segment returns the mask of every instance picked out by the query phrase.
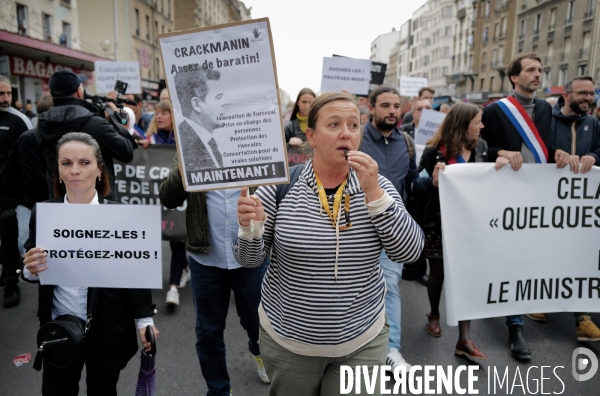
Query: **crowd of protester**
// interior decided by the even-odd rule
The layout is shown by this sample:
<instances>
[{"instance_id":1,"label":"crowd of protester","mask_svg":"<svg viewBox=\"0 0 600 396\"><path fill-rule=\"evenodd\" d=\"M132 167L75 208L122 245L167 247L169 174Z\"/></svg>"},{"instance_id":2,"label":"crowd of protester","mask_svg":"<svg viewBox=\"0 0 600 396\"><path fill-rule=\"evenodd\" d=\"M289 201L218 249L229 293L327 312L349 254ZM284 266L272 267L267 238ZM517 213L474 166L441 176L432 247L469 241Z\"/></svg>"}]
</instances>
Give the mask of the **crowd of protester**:
<instances>
[{"instance_id":1,"label":"crowd of protester","mask_svg":"<svg viewBox=\"0 0 600 396\"><path fill-rule=\"evenodd\" d=\"M481 106L470 103L435 103L435 89L425 86L415 98L402 97L396 89L384 86L374 89L367 98L342 92L318 94L306 87L299 92L283 134L288 145L307 152L309 160L294 169L296 173L282 198L280 186L186 192L177 155L160 189L161 204L172 209L186 202L187 240L170 242L171 258L166 305L180 305L178 288L191 284L196 316L196 350L209 395L228 395L231 387L225 357L224 331L231 292L261 381L270 384L270 395L338 395L341 365L384 365L409 369L411 357L401 355L401 288L404 265L430 268L422 278L431 307L422 329L434 337L442 337L440 303L444 274L440 198L438 192L438 178L448 165L489 162L519 171L524 163L555 163L557 167L584 174L600 164L600 109L594 109L595 84L591 76L577 76L566 82L564 93L554 100L536 98L543 71L541 58L535 54L521 54L509 63L506 74L514 91L505 99ZM83 98L83 77L63 69L53 74L48 84L52 95L37 102L37 113L12 107L10 82L0 75L0 191L3 306L10 309L20 303L19 275L26 282L38 283L38 273L47 269L46 252L35 244L35 203L40 202L95 204L116 203L113 161L131 162L133 150L176 144L174 114L167 89L163 90L152 117L144 113L141 95L127 95L128 121L124 128L98 116ZM142 330L153 323L154 305L149 290L39 286L39 317L41 326L65 313L86 319L85 302L89 293L97 297L97 307L112 304L92 329L93 344L77 364L65 372L44 367L42 394L78 394L78 383L84 362L88 373L88 394L114 394L119 373L135 352L133 335L137 326L143 346L150 347ZM519 361L534 358L524 335L525 323L520 315L506 316L510 354ZM417 162L414 140L424 109L447 113ZM470 321L460 321L454 354L479 361L489 358L470 338ZM547 159L524 139L505 112L508 105L522 112L547 153ZM600 330L587 312L576 312L574 323L578 341L600 341ZM116 342L108 328L124 316L128 321L123 349L112 351L105 346ZM529 313L531 320L545 322L545 313ZM206 97L207 84L196 87L198 97ZM90 393L91 384L101 393Z\"/></svg>"}]
</instances>

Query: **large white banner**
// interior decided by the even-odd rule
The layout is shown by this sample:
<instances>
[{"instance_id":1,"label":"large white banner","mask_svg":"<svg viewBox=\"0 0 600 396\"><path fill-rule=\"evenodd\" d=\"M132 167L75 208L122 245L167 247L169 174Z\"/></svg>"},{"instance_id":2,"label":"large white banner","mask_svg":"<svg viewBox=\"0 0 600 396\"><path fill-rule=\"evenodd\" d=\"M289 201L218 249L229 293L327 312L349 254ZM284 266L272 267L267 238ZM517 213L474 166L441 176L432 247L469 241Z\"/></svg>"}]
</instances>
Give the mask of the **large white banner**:
<instances>
[{"instance_id":1,"label":"large white banner","mask_svg":"<svg viewBox=\"0 0 600 396\"><path fill-rule=\"evenodd\" d=\"M567 169L557 170L556 165L524 164L521 170L514 172L509 165L497 172L492 164L458 164L448 166L440 176L440 194L444 248L445 287L448 325L456 325L457 321L538 312L600 312L600 169L596 167L586 175L575 174Z\"/></svg>"},{"instance_id":2,"label":"large white banner","mask_svg":"<svg viewBox=\"0 0 600 396\"><path fill-rule=\"evenodd\" d=\"M346 90L353 94L368 95L369 91L369 84L371 77L371 60L367 59L359 59L344 57L323 57L323 63L321 89L322 92L329 92Z\"/></svg>"},{"instance_id":3,"label":"large white banner","mask_svg":"<svg viewBox=\"0 0 600 396\"><path fill-rule=\"evenodd\" d=\"M106 61L97 61L94 65L95 80L97 93L108 93L114 90L115 84L118 79L128 84L126 92L128 94L138 94L142 93L140 78L140 71L139 62L131 61L116 62Z\"/></svg>"},{"instance_id":4,"label":"large white banner","mask_svg":"<svg viewBox=\"0 0 600 396\"><path fill-rule=\"evenodd\" d=\"M421 115L418 126L415 130L414 140L416 148L416 163L419 164L420 158L424 150L427 141L432 138L434 134L440 126L446 115L445 113L433 110L423 109Z\"/></svg>"},{"instance_id":5,"label":"large white banner","mask_svg":"<svg viewBox=\"0 0 600 396\"><path fill-rule=\"evenodd\" d=\"M161 207L157 205L121 205L111 204L85 205L54 203L37 203L36 244L47 251L48 269L39 274L41 284L68 286L125 288L162 288L161 221Z\"/></svg>"},{"instance_id":6,"label":"large white banner","mask_svg":"<svg viewBox=\"0 0 600 396\"><path fill-rule=\"evenodd\" d=\"M252 185L288 183L288 168L274 55L268 19L260 19L160 35L159 39L168 88L173 105L178 153L184 176L184 186L187 191L200 191Z\"/></svg>"}]
</instances>

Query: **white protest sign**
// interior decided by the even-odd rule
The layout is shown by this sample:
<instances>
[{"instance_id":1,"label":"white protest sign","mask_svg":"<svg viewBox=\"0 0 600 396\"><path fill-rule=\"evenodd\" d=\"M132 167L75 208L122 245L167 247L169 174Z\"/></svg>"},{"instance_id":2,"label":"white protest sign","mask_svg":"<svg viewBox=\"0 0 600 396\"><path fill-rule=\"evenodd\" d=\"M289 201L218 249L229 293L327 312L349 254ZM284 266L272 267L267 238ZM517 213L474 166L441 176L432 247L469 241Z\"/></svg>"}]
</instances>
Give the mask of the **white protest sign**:
<instances>
[{"instance_id":1,"label":"white protest sign","mask_svg":"<svg viewBox=\"0 0 600 396\"><path fill-rule=\"evenodd\" d=\"M428 78L421 78L401 76L400 79L400 95L409 97L418 96L420 89L424 87L428 86Z\"/></svg>"},{"instance_id":2,"label":"white protest sign","mask_svg":"<svg viewBox=\"0 0 600 396\"><path fill-rule=\"evenodd\" d=\"M371 76L371 60L367 59L358 59L343 57L323 57L323 67L321 85L321 92L328 92L346 90L353 94L367 95L369 92L369 84Z\"/></svg>"},{"instance_id":3,"label":"white protest sign","mask_svg":"<svg viewBox=\"0 0 600 396\"><path fill-rule=\"evenodd\" d=\"M178 153L184 176L184 186L187 191L199 191L255 185L288 183L288 167L272 41L268 19L264 18L174 33L159 35L168 88L173 104Z\"/></svg>"},{"instance_id":4,"label":"white protest sign","mask_svg":"<svg viewBox=\"0 0 600 396\"><path fill-rule=\"evenodd\" d=\"M99 94L105 93L104 94L114 90L116 80L122 81L128 84L126 92L128 94L138 94L142 93L140 78L139 62L131 61L122 62L98 61L94 63L94 66L96 90Z\"/></svg>"},{"instance_id":5,"label":"white protest sign","mask_svg":"<svg viewBox=\"0 0 600 396\"><path fill-rule=\"evenodd\" d=\"M48 269L40 273L40 283L64 286L128 288L162 288L161 221L161 207L157 205L122 205L110 204L84 205L57 203L37 203L36 244L48 252Z\"/></svg>"},{"instance_id":6,"label":"white protest sign","mask_svg":"<svg viewBox=\"0 0 600 396\"><path fill-rule=\"evenodd\" d=\"M414 140L416 148L416 159L418 165L421 155L428 140L432 138L434 134L440 126L446 115L446 114L435 110L423 109L420 116L419 124L414 133Z\"/></svg>"},{"instance_id":7,"label":"white protest sign","mask_svg":"<svg viewBox=\"0 0 600 396\"><path fill-rule=\"evenodd\" d=\"M566 168L559 171L555 165L526 164L516 173L508 165L496 172L493 164L457 164L446 167L439 180L444 250L445 287L448 325L456 325L458 321L539 312L597 312L600 306L600 204L600 169L596 167L585 175L575 174Z\"/></svg>"}]
</instances>

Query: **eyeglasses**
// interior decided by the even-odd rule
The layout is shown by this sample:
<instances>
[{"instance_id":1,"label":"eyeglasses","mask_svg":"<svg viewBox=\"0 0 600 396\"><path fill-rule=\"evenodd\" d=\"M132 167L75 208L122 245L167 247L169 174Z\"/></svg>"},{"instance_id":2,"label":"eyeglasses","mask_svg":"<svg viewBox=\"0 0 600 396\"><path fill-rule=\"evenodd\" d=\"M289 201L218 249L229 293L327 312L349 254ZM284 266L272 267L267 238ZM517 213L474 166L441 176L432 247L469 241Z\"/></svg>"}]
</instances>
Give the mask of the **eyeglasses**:
<instances>
[{"instance_id":1,"label":"eyeglasses","mask_svg":"<svg viewBox=\"0 0 600 396\"><path fill-rule=\"evenodd\" d=\"M421 107L414 109L419 112L420 112L424 109L432 110L432 107Z\"/></svg>"},{"instance_id":2,"label":"eyeglasses","mask_svg":"<svg viewBox=\"0 0 600 396\"><path fill-rule=\"evenodd\" d=\"M595 92L591 91L566 91L569 93L573 93L579 96L595 96Z\"/></svg>"}]
</instances>

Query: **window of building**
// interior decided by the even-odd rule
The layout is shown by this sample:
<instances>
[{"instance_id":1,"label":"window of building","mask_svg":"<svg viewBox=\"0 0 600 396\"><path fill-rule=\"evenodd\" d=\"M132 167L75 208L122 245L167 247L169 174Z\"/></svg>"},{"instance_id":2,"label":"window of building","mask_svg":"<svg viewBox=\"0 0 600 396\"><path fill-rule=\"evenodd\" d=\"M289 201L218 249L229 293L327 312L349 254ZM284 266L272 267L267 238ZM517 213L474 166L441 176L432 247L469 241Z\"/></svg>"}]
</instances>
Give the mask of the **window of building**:
<instances>
[{"instance_id":1,"label":"window of building","mask_svg":"<svg viewBox=\"0 0 600 396\"><path fill-rule=\"evenodd\" d=\"M451 34L452 28L448 26L449 27L445 27L445 37L449 37Z\"/></svg>"},{"instance_id":2,"label":"window of building","mask_svg":"<svg viewBox=\"0 0 600 396\"><path fill-rule=\"evenodd\" d=\"M482 53L481 69L484 70L485 70L487 62L487 53L485 52Z\"/></svg>"},{"instance_id":3,"label":"window of building","mask_svg":"<svg viewBox=\"0 0 600 396\"><path fill-rule=\"evenodd\" d=\"M171 17L171 0L167 0L167 13L169 14L167 14L170 19Z\"/></svg>"},{"instance_id":4,"label":"window of building","mask_svg":"<svg viewBox=\"0 0 600 396\"><path fill-rule=\"evenodd\" d=\"M484 45L487 44L488 40L488 36L489 30L487 27L484 29L483 36L483 41Z\"/></svg>"},{"instance_id":5,"label":"window of building","mask_svg":"<svg viewBox=\"0 0 600 396\"><path fill-rule=\"evenodd\" d=\"M554 30L556 23L556 16L557 8L552 8L551 11L550 19L550 23L549 30Z\"/></svg>"},{"instance_id":6,"label":"window of building","mask_svg":"<svg viewBox=\"0 0 600 396\"><path fill-rule=\"evenodd\" d=\"M558 80L558 86L564 86L564 85L567 80L567 69L562 69L559 71Z\"/></svg>"},{"instance_id":7,"label":"window of building","mask_svg":"<svg viewBox=\"0 0 600 396\"><path fill-rule=\"evenodd\" d=\"M480 90L483 91L485 82L485 79L483 78L481 78L480 83Z\"/></svg>"},{"instance_id":8,"label":"window of building","mask_svg":"<svg viewBox=\"0 0 600 396\"><path fill-rule=\"evenodd\" d=\"M495 24L494 33L494 40L497 40L499 38L500 34L500 24L498 23Z\"/></svg>"},{"instance_id":9,"label":"window of building","mask_svg":"<svg viewBox=\"0 0 600 396\"><path fill-rule=\"evenodd\" d=\"M504 46L502 45L500 45L498 49L498 63L501 65L505 64L504 63Z\"/></svg>"},{"instance_id":10,"label":"window of building","mask_svg":"<svg viewBox=\"0 0 600 396\"><path fill-rule=\"evenodd\" d=\"M443 67L442 72L442 73L444 76L448 75L448 67Z\"/></svg>"},{"instance_id":11,"label":"window of building","mask_svg":"<svg viewBox=\"0 0 600 396\"><path fill-rule=\"evenodd\" d=\"M554 42L550 42L549 41L548 46L547 52L548 58L551 62L552 60L554 48Z\"/></svg>"},{"instance_id":12,"label":"window of building","mask_svg":"<svg viewBox=\"0 0 600 396\"><path fill-rule=\"evenodd\" d=\"M23 35L27 35L28 33L28 15L27 6L16 4L17 15L18 33L18 34Z\"/></svg>"},{"instance_id":13,"label":"window of building","mask_svg":"<svg viewBox=\"0 0 600 396\"><path fill-rule=\"evenodd\" d=\"M570 38L565 38L564 42L563 55L566 58L564 59L569 59L571 48L571 38L569 37Z\"/></svg>"},{"instance_id":14,"label":"window of building","mask_svg":"<svg viewBox=\"0 0 600 396\"><path fill-rule=\"evenodd\" d=\"M522 38L525 36L526 25L526 21L521 19L519 35L521 39Z\"/></svg>"},{"instance_id":15,"label":"window of building","mask_svg":"<svg viewBox=\"0 0 600 396\"><path fill-rule=\"evenodd\" d=\"M541 14L537 14L535 21L534 30L534 34L539 34L541 26Z\"/></svg>"},{"instance_id":16,"label":"window of building","mask_svg":"<svg viewBox=\"0 0 600 396\"><path fill-rule=\"evenodd\" d=\"M503 17L501 21L501 36L504 37L506 36L507 26L507 18L505 17Z\"/></svg>"},{"instance_id":17,"label":"window of building","mask_svg":"<svg viewBox=\"0 0 600 396\"><path fill-rule=\"evenodd\" d=\"M583 50L588 51L589 51L591 44L591 33L589 32L587 32L583 34Z\"/></svg>"},{"instance_id":18,"label":"window of building","mask_svg":"<svg viewBox=\"0 0 600 396\"><path fill-rule=\"evenodd\" d=\"M574 7L574 1L569 1L567 5L566 23L570 25L573 21Z\"/></svg>"},{"instance_id":19,"label":"window of building","mask_svg":"<svg viewBox=\"0 0 600 396\"><path fill-rule=\"evenodd\" d=\"M551 86L551 69L549 69L545 71L543 75L542 88L547 88Z\"/></svg>"},{"instance_id":20,"label":"window of building","mask_svg":"<svg viewBox=\"0 0 600 396\"><path fill-rule=\"evenodd\" d=\"M579 76L583 76L588 75L588 69L587 65L579 65L577 75Z\"/></svg>"},{"instance_id":21,"label":"window of building","mask_svg":"<svg viewBox=\"0 0 600 396\"><path fill-rule=\"evenodd\" d=\"M485 3L485 8L484 15L487 21L488 18L489 20L490 8L490 3L489 1Z\"/></svg>"},{"instance_id":22,"label":"window of building","mask_svg":"<svg viewBox=\"0 0 600 396\"><path fill-rule=\"evenodd\" d=\"M136 7L135 12L135 32L136 36L140 37L140 22L139 15L139 11Z\"/></svg>"},{"instance_id":23,"label":"window of building","mask_svg":"<svg viewBox=\"0 0 600 396\"><path fill-rule=\"evenodd\" d=\"M490 76L489 91L492 92L493 92L494 82L494 76L492 76L491 78Z\"/></svg>"},{"instance_id":24,"label":"window of building","mask_svg":"<svg viewBox=\"0 0 600 396\"><path fill-rule=\"evenodd\" d=\"M42 14L43 30L44 36L44 40L48 42L52 42L52 33L53 29L52 16L47 14Z\"/></svg>"},{"instance_id":25,"label":"window of building","mask_svg":"<svg viewBox=\"0 0 600 396\"><path fill-rule=\"evenodd\" d=\"M60 40L60 44L69 48L71 47L71 24L63 21L62 26L62 32Z\"/></svg>"},{"instance_id":26,"label":"window of building","mask_svg":"<svg viewBox=\"0 0 600 396\"><path fill-rule=\"evenodd\" d=\"M149 42L150 38L150 20L149 16L146 16L146 38Z\"/></svg>"},{"instance_id":27,"label":"window of building","mask_svg":"<svg viewBox=\"0 0 600 396\"><path fill-rule=\"evenodd\" d=\"M593 8L594 0L588 0L586 8L585 18L588 18L593 16Z\"/></svg>"},{"instance_id":28,"label":"window of building","mask_svg":"<svg viewBox=\"0 0 600 396\"><path fill-rule=\"evenodd\" d=\"M155 21L154 37L155 37L157 44L158 42L158 40L156 36L157 36L159 32L158 27L158 21Z\"/></svg>"},{"instance_id":29,"label":"window of building","mask_svg":"<svg viewBox=\"0 0 600 396\"><path fill-rule=\"evenodd\" d=\"M450 47L444 47L443 54L444 57L446 58L450 57Z\"/></svg>"},{"instance_id":30,"label":"window of building","mask_svg":"<svg viewBox=\"0 0 600 396\"><path fill-rule=\"evenodd\" d=\"M444 18L448 17L452 17L453 15L453 6L445 6L443 10L443 16Z\"/></svg>"},{"instance_id":31,"label":"window of building","mask_svg":"<svg viewBox=\"0 0 600 396\"><path fill-rule=\"evenodd\" d=\"M497 63L498 57L497 49L494 49L492 55L492 64L494 67Z\"/></svg>"}]
</instances>

